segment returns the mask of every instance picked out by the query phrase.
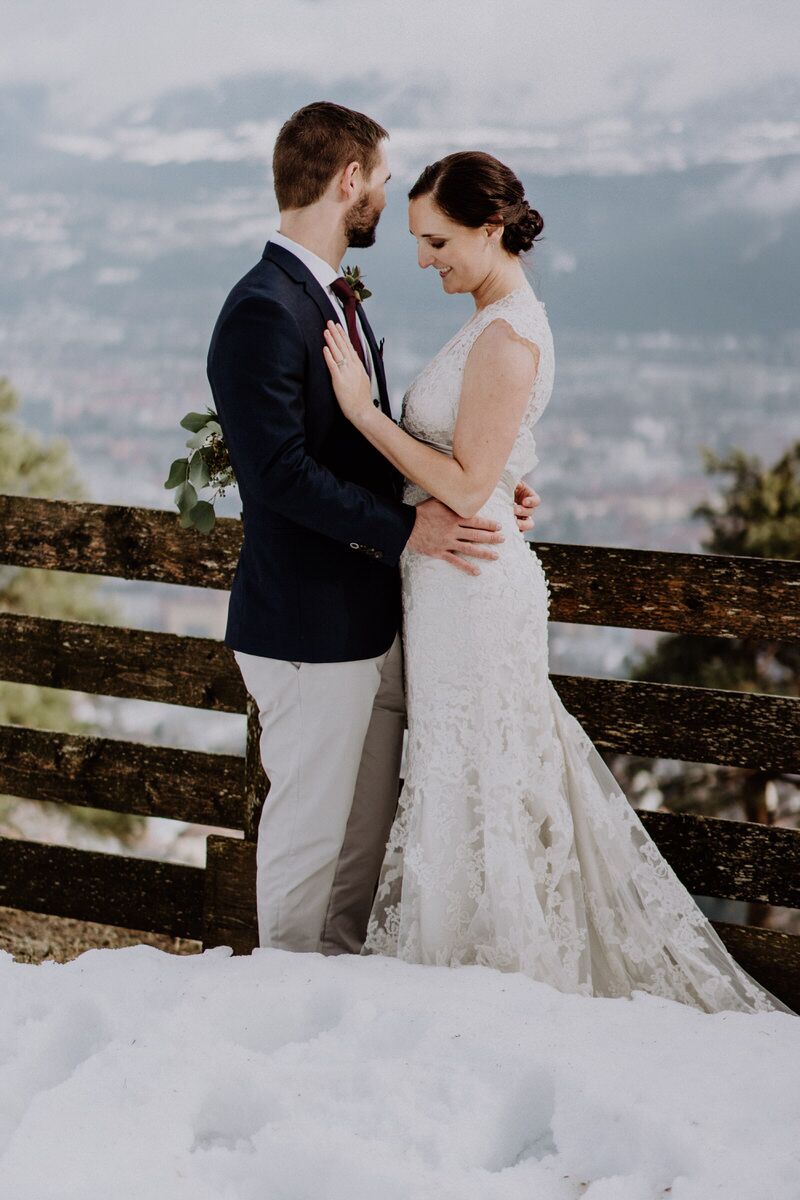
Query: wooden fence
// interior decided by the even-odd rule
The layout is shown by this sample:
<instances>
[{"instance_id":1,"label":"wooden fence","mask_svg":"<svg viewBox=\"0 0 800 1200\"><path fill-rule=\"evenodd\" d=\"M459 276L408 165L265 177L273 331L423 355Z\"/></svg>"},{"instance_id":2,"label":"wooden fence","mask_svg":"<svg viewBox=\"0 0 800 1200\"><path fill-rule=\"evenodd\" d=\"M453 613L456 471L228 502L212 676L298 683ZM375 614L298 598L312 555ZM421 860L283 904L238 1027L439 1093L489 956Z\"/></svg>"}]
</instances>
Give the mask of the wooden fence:
<instances>
[{"instance_id":1,"label":"wooden fence","mask_svg":"<svg viewBox=\"0 0 800 1200\"><path fill-rule=\"evenodd\" d=\"M205 869L0 837L0 905L189 938L247 953L258 943L255 904L255 844L258 816L267 787L258 756L258 718L230 651L218 640L6 613L0 615L0 679L116 697L165 702L248 716L244 757L135 744L120 740L0 725L0 793L230 828L232 836L208 835ZM551 620L718 636L800 641L800 562L541 543L534 543L551 585ZM599 748L609 751L780 772L800 773L800 699L666 684L552 674L553 686ZM242 540L240 520L220 519L210 536L180 529L171 511L0 496L0 563L228 590ZM638 816L691 893L800 909L800 831L703 816L641 811ZM800 1008L800 936L764 928L714 921L717 931L743 966L788 1004Z\"/></svg>"}]
</instances>

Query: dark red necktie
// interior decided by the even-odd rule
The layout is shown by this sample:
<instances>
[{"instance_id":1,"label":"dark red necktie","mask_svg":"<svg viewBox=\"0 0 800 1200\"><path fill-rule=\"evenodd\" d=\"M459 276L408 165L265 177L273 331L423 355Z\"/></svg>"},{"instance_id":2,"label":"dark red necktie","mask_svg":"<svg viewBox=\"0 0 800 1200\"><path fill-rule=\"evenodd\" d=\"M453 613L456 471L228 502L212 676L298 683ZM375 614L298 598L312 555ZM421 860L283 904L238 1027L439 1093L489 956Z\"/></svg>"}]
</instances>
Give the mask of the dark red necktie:
<instances>
[{"instance_id":1,"label":"dark red necktie","mask_svg":"<svg viewBox=\"0 0 800 1200\"><path fill-rule=\"evenodd\" d=\"M343 301L345 318L350 339L369 375L370 373L361 339L359 335L356 313L357 300L355 293L345 278L341 277L334 280L331 284L331 290Z\"/></svg>"}]
</instances>

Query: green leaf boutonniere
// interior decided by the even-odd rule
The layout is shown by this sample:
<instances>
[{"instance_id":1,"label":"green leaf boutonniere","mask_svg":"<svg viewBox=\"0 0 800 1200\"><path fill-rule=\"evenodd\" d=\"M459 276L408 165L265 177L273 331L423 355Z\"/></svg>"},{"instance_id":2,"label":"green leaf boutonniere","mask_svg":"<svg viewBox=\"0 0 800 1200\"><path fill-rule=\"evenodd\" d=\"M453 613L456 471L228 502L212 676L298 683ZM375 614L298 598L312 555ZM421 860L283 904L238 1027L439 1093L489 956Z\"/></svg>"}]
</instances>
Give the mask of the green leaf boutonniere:
<instances>
[{"instance_id":1,"label":"green leaf boutonniere","mask_svg":"<svg viewBox=\"0 0 800 1200\"><path fill-rule=\"evenodd\" d=\"M347 282L355 294L358 302L363 302L372 295L372 292L366 288L358 266L349 267L346 264L343 269L342 276Z\"/></svg>"}]
</instances>

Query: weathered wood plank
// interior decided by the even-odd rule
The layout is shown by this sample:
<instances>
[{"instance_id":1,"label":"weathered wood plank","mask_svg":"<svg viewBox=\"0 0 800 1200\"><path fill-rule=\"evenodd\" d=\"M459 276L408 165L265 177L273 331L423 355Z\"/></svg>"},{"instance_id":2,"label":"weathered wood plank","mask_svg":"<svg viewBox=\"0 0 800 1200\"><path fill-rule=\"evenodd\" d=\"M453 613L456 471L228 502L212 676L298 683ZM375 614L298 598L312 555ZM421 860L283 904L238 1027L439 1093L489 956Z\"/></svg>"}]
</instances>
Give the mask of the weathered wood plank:
<instances>
[{"instance_id":1,"label":"weathered wood plank","mask_svg":"<svg viewBox=\"0 0 800 1200\"><path fill-rule=\"evenodd\" d=\"M247 694L232 652L219 640L6 613L0 615L0 677L9 681L228 712L245 714Z\"/></svg>"},{"instance_id":2,"label":"weathered wood plank","mask_svg":"<svg viewBox=\"0 0 800 1200\"><path fill-rule=\"evenodd\" d=\"M728 949L740 965L758 982L800 1015L800 936L763 928L712 921L713 926Z\"/></svg>"},{"instance_id":3,"label":"weathered wood plank","mask_svg":"<svg viewBox=\"0 0 800 1200\"><path fill-rule=\"evenodd\" d=\"M533 542L532 547L541 561L551 586L550 620L715 636L750 637L788 641L800 641L800 561Z\"/></svg>"},{"instance_id":4,"label":"weathered wood plank","mask_svg":"<svg viewBox=\"0 0 800 1200\"><path fill-rule=\"evenodd\" d=\"M127 813L162 817L194 823L240 829L243 821L244 757L139 744L113 739L0 725L0 794L51 801Z\"/></svg>"},{"instance_id":5,"label":"weathered wood plank","mask_svg":"<svg viewBox=\"0 0 800 1200\"><path fill-rule=\"evenodd\" d=\"M666 684L553 674L551 678L563 701L601 748L631 754L791 772L800 770L800 699ZM0 678L18 682L245 714L248 696L232 652L221 642L210 639L0 613ZM254 802L263 798L266 783L253 753L248 794L251 814L255 820ZM257 733L250 716L250 744L254 746Z\"/></svg>"},{"instance_id":6,"label":"weathered wood plank","mask_svg":"<svg viewBox=\"0 0 800 1200\"><path fill-rule=\"evenodd\" d=\"M800 698L729 691L691 686L551 674L551 680L566 708L576 717L599 748L646 757L666 758L792 773L800 771Z\"/></svg>"},{"instance_id":7,"label":"weathered wood plank","mask_svg":"<svg viewBox=\"0 0 800 1200\"><path fill-rule=\"evenodd\" d=\"M258 825L264 801L269 790L270 784L262 765L260 750L261 727L257 703L253 697L248 694L247 709L248 707L245 758L245 775L244 816L243 828L245 838L256 841L258 836Z\"/></svg>"},{"instance_id":8,"label":"weathered wood plank","mask_svg":"<svg viewBox=\"0 0 800 1200\"><path fill-rule=\"evenodd\" d=\"M730 899L752 901L800 909L800 830L687 814L638 811L637 815L648 833L691 894Z\"/></svg>"},{"instance_id":9,"label":"weathered wood plank","mask_svg":"<svg viewBox=\"0 0 800 1200\"><path fill-rule=\"evenodd\" d=\"M697 815L635 810L648 833L689 891L693 894L800 909L800 830Z\"/></svg>"},{"instance_id":10,"label":"weathered wood plank","mask_svg":"<svg viewBox=\"0 0 800 1200\"><path fill-rule=\"evenodd\" d=\"M256 845L254 841L214 835L208 835L207 840L204 909L204 948L222 945L231 946L234 954L248 954L259 945L256 899Z\"/></svg>"},{"instance_id":11,"label":"weathered wood plank","mask_svg":"<svg viewBox=\"0 0 800 1200\"><path fill-rule=\"evenodd\" d=\"M18 909L201 940L203 936L203 868L162 862L0 837L0 905Z\"/></svg>"},{"instance_id":12,"label":"weathered wood plank","mask_svg":"<svg viewBox=\"0 0 800 1200\"><path fill-rule=\"evenodd\" d=\"M538 541L531 543L549 578L552 596L551 620L720 636L756 637L795 641L800 639L800 561L559 544ZM0 561L25 566L229 589L243 536L240 520L221 517L210 536L179 528L174 512L130 507L0 496L0 523L5 529Z\"/></svg>"},{"instance_id":13,"label":"weathered wood plank","mask_svg":"<svg viewBox=\"0 0 800 1200\"><path fill-rule=\"evenodd\" d=\"M249 954L259 943L255 901L256 847L252 841L210 835L207 841L207 884L205 908L206 934L203 947L229 945L235 954ZM776 931L713 921L713 926L739 963L759 982L795 1010L800 1012L800 937Z\"/></svg>"},{"instance_id":14,"label":"weathered wood plank","mask_svg":"<svg viewBox=\"0 0 800 1200\"><path fill-rule=\"evenodd\" d=\"M202 534L194 529L185 530L179 526L177 511L20 497L0 496L0 525L4 533L0 561L23 566L222 589L229 589L241 545L242 525L239 519L219 518L211 534Z\"/></svg>"}]
</instances>

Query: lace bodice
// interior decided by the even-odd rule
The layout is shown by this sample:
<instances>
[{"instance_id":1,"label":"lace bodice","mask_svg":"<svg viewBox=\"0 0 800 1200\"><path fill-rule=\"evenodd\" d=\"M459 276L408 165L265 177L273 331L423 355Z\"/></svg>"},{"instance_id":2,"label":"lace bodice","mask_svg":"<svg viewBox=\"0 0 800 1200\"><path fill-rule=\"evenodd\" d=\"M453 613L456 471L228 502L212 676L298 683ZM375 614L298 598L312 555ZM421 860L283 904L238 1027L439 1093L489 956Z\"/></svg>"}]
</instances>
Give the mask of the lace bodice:
<instances>
[{"instance_id":1,"label":"lace bodice","mask_svg":"<svg viewBox=\"0 0 800 1200\"><path fill-rule=\"evenodd\" d=\"M538 463L533 429L549 401L554 381L554 353L552 336L544 305L536 296L529 284L525 284L474 313L415 378L403 398L400 425L411 435L451 455L465 365L470 352L479 335L494 321L500 319L508 322L518 335L536 344L539 349L539 364L526 411L498 487L507 495L519 479ZM405 498L408 503L417 503L428 495L419 486L408 483Z\"/></svg>"}]
</instances>

